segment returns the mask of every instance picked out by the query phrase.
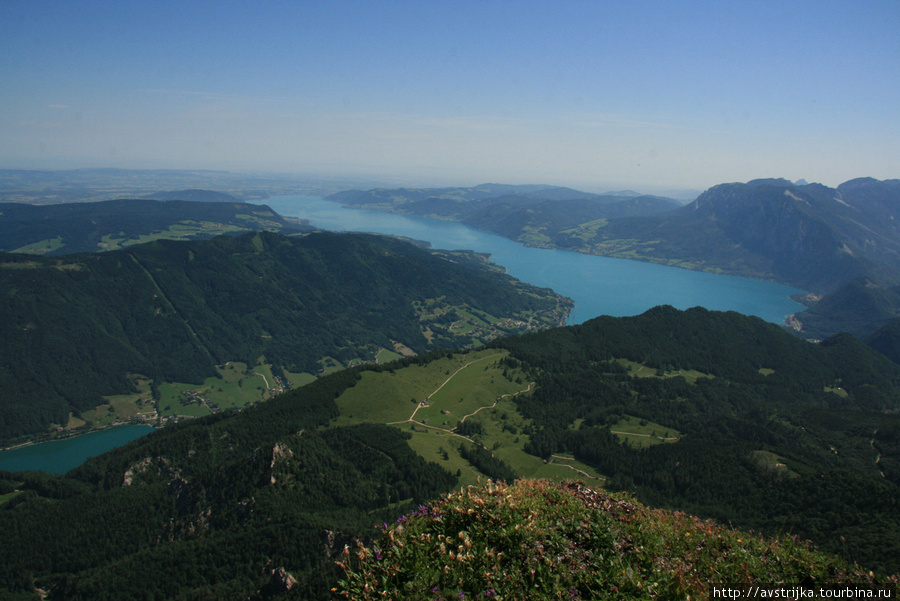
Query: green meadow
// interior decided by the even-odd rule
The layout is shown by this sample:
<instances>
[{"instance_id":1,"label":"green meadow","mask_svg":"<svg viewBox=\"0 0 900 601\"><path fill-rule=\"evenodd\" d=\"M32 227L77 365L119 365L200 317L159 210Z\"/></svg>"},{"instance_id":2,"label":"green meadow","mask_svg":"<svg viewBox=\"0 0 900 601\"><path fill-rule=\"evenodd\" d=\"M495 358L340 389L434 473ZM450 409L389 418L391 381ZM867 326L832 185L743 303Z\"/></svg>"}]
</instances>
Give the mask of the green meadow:
<instances>
[{"instance_id":1,"label":"green meadow","mask_svg":"<svg viewBox=\"0 0 900 601\"><path fill-rule=\"evenodd\" d=\"M251 367L241 362L230 362L218 368L219 376L207 378L201 385L182 382L165 383L159 386L159 412L161 417L177 416L186 417L195 417L210 414L220 410L237 409L266 400L280 392L269 365L263 362Z\"/></svg>"},{"instance_id":2,"label":"green meadow","mask_svg":"<svg viewBox=\"0 0 900 601\"><path fill-rule=\"evenodd\" d=\"M648 367L646 365L625 359L617 359L615 361L627 369L630 375L638 377L658 377L663 378L682 377L689 383L694 384L700 378L714 378L715 376L694 370L669 370L661 373L655 368Z\"/></svg>"},{"instance_id":3,"label":"green meadow","mask_svg":"<svg viewBox=\"0 0 900 601\"><path fill-rule=\"evenodd\" d=\"M104 396L106 402L90 410L82 412L79 418L70 414L69 421L66 427L72 429L89 425L93 428L104 427L134 418L151 419L156 418L156 408L152 395L149 379L136 376L131 378L136 391L130 394Z\"/></svg>"},{"instance_id":4,"label":"green meadow","mask_svg":"<svg viewBox=\"0 0 900 601\"><path fill-rule=\"evenodd\" d=\"M46 254L61 249L64 245L61 236L56 236L58 237L43 240L26 245L12 251L16 253L33 254Z\"/></svg>"},{"instance_id":5,"label":"green meadow","mask_svg":"<svg viewBox=\"0 0 900 601\"><path fill-rule=\"evenodd\" d=\"M683 435L678 431L660 424L626 414L621 420L610 426L610 431L614 434L624 443L637 448L644 448L658 444L678 442Z\"/></svg>"},{"instance_id":6,"label":"green meadow","mask_svg":"<svg viewBox=\"0 0 900 601\"><path fill-rule=\"evenodd\" d=\"M390 424L412 435L409 446L421 456L460 476L459 485L475 484L483 475L459 454L463 443L482 446L511 467L519 477L575 479L598 483L603 479L595 471L571 458L553 458L547 461L524 452L524 447L528 440L525 430L531 424L518 413L513 397L530 393L533 386L518 369L509 369L500 364L508 352L494 349L485 349L391 371L363 372L359 382L336 399L341 414L331 425L349 425L366 422Z\"/></svg>"}]
</instances>

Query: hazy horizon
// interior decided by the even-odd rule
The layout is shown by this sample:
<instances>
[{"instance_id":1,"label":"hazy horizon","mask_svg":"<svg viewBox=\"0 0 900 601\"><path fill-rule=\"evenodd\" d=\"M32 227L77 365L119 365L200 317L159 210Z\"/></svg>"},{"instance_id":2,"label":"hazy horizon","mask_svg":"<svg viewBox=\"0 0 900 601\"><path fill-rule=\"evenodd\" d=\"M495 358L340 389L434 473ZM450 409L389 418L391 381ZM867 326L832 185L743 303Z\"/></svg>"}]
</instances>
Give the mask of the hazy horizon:
<instances>
[{"instance_id":1,"label":"hazy horizon","mask_svg":"<svg viewBox=\"0 0 900 601\"><path fill-rule=\"evenodd\" d=\"M586 190L702 190L719 183L775 176L835 186L855 177L896 178L900 157L900 80L896 66L900 59L900 2L878 0L866 3L827 1L814 4L777 2L745 3L651 1L622 5L578 1L554 5L541 2L385 3L213 4L8 2L0 27L0 46L6 59L0 63L0 168L59 169L90 167L193 169L364 177L410 185L471 185L488 182L566 185Z\"/></svg>"}]
</instances>

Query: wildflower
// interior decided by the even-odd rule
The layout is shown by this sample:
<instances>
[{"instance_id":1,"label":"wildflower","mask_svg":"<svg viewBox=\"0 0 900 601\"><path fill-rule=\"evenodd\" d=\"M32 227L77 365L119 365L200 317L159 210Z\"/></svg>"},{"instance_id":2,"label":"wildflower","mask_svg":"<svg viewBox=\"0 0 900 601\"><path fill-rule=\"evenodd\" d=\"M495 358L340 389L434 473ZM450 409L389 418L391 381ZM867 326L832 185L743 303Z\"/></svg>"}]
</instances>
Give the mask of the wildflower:
<instances>
[{"instance_id":1,"label":"wildflower","mask_svg":"<svg viewBox=\"0 0 900 601\"><path fill-rule=\"evenodd\" d=\"M401 515L397 520L398 523L402 524L407 522L407 516L405 515Z\"/></svg>"},{"instance_id":2,"label":"wildflower","mask_svg":"<svg viewBox=\"0 0 900 601\"><path fill-rule=\"evenodd\" d=\"M465 599L465 595L464 591L460 590L458 593L457 597L459 600L463 600Z\"/></svg>"}]
</instances>

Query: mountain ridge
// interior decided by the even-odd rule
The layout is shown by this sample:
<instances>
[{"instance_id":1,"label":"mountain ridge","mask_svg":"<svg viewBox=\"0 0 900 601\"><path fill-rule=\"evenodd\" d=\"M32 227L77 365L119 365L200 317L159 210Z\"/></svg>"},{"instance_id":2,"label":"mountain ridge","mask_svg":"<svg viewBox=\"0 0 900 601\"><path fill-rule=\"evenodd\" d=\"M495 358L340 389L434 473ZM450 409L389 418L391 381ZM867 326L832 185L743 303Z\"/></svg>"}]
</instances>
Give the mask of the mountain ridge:
<instances>
[{"instance_id":1,"label":"mountain ridge","mask_svg":"<svg viewBox=\"0 0 900 601\"><path fill-rule=\"evenodd\" d=\"M0 251L47 255L55 255L110 250L159 238L184 239L203 239L227 233L269 230L288 234L312 231L311 227L283 217L265 205L253 205L240 202L196 202L188 200L120 199L118 200L50 205L34 205L18 203L0 203ZM210 193L219 198L219 193Z\"/></svg>"},{"instance_id":2,"label":"mountain ridge","mask_svg":"<svg viewBox=\"0 0 900 601\"><path fill-rule=\"evenodd\" d=\"M821 292L830 291L863 274L890 280L900 280L900 229L894 225L895 214L900 208L900 181L857 177L833 189L819 184L797 185L785 179L765 178L714 186L686 205L652 196L636 196L629 198L671 202L607 214L602 211L578 217L568 215L570 206L560 207L555 218L568 217L555 225L547 216L555 201L581 199L600 206L622 201L622 196L577 194L564 188L529 187L504 200L510 189L496 190L489 186L466 189L447 189L347 191L327 198L353 206L425 215L442 201L451 206L438 216L458 220L480 229L487 229L531 245L569 248L595 254L664 262L674 265L774 280ZM543 207L544 213L516 220L511 217L518 211L533 212L535 204ZM492 212L477 216L478 205ZM415 203L429 200L424 209Z\"/></svg>"},{"instance_id":3,"label":"mountain ridge","mask_svg":"<svg viewBox=\"0 0 900 601\"><path fill-rule=\"evenodd\" d=\"M261 356L279 371L318 373L322 359L341 365L364 358L371 361L380 347L393 351L399 342L408 352L486 342L498 333L559 324L572 302L504 275L482 257L469 253L434 253L391 238L360 234L315 233L305 237L287 237L266 231L194 242L161 240L112 252L45 257L16 254L0 254L0 311L9 317L0 327L4 340L0 378L5 410L0 415L0 439L45 430L49 422L65 426L70 411L77 415L101 403L101 396L130 393L135 387L128 374L138 374L152 381L198 383L217 375L217 367L236 360L253 367Z\"/></svg>"}]
</instances>

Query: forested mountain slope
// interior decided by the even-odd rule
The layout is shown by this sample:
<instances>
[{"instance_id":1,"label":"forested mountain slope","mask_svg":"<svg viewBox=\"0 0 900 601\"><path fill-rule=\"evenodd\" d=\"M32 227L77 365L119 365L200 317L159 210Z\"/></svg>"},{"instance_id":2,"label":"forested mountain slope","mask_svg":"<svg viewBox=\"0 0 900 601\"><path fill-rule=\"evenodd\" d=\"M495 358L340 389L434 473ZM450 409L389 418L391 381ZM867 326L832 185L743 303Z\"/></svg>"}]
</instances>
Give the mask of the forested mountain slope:
<instances>
[{"instance_id":1,"label":"forested mountain slope","mask_svg":"<svg viewBox=\"0 0 900 601\"><path fill-rule=\"evenodd\" d=\"M339 372L240 413L227 413L173 425L90 461L65 477L0 473L0 527L10 543L0 548L0 582L26 599L36 585L54 599L179 598L260 598L289 582L281 567L297 581L284 599L327 599L339 575L333 562L347 560L340 550L356 536L376 536L376 524L404 525L412 514L426 516L437 494L503 468L509 478L556 470L557 478L579 477L594 487L630 491L648 505L688 511L723 524L775 535L799 536L860 565L860 570L809 552L793 538L772 545L681 516L652 518L636 505L631 513L637 533L602 544L614 566L633 561L633 578L597 570L592 587L633 586L648 575L635 539L659 562L679 562L684 577L701 574L705 561L724 569L731 554L745 553L734 574L738 580L777 576L788 565L797 579L865 578L869 569L888 574L900 571L900 420L897 415L900 368L848 335L815 346L758 319L727 313L659 307L634 318L599 318L581 325L495 341L486 348L464 354L437 352L388 364L362 366ZM512 535L534 533L544 511L520 491L501 495L520 502L481 515L489 496L472 490L458 497L466 520L509 518L506 527L482 533L495 541L499 568L510 575L535 557L550 560L547 578L559 573L575 555L540 553L549 547L523 546ZM617 532L625 527L614 514L567 521L582 532ZM560 544L576 553L582 548L551 537L540 544ZM562 510L575 500L557 499L551 506ZM433 584L446 593L453 583L440 579ZM579 488L588 500L602 497Z\"/></svg>"},{"instance_id":2,"label":"forested mountain slope","mask_svg":"<svg viewBox=\"0 0 900 601\"><path fill-rule=\"evenodd\" d=\"M895 542L900 523L895 514L900 507L900 368L849 335L838 335L817 345L792 337L774 325L734 313L718 313L697 309L681 312L661 306L635 318L599 318L577 326L497 342L530 369L536 382L535 393L516 400L520 411L535 424L525 449L546 458L568 453L609 477L609 487L634 491L648 504L680 509L745 528L793 532L860 561L896 571L900 563L900 549ZM666 431L682 433L676 443L630 448L613 431L624 430L623 416L653 424L652 438L668 442ZM851 491L867 490L865 498Z\"/></svg>"},{"instance_id":3,"label":"forested mountain slope","mask_svg":"<svg viewBox=\"0 0 900 601\"><path fill-rule=\"evenodd\" d=\"M252 205L240 202L193 202L188 199L165 198L169 201L126 199L97 202L60 204L43 206L15 203L0 203L0 251L47 255L102 251L129 246L157 238L182 239L203 239L226 233L267 230L289 234L313 229L285 219L264 205ZM194 197L213 195L217 193L194 190Z\"/></svg>"},{"instance_id":4,"label":"forested mountain slope","mask_svg":"<svg viewBox=\"0 0 900 601\"><path fill-rule=\"evenodd\" d=\"M351 190L330 195L329 199L352 207L384 210L427 217L456 220L476 228L495 232L515 240L539 246L567 246L560 243L562 231L590 222L630 216L651 215L672 210L682 205L672 199L647 195L593 194L557 186L485 184L469 188Z\"/></svg>"},{"instance_id":5,"label":"forested mountain slope","mask_svg":"<svg viewBox=\"0 0 900 601\"><path fill-rule=\"evenodd\" d=\"M266 232L194 242L158 241L119 251L49 258L14 254L0 254L0 337L5 341L0 348L0 440L47 429L48 423L66 424L70 412L77 414L101 403L101 396L129 392L133 387L129 375L138 374L156 381L198 382L217 373L214 366L235 360L255 365L260 356L280 370L317 373L325 356L342 363L355 359L372 360L379 348L394 349L398 343L414 351L481 343L496 335L563 323L572 303L553 293L517 282L477 256L465 253L436 254L393 239L374 236L321 233L292 238Z\"/></svg>"}]
</instances>

